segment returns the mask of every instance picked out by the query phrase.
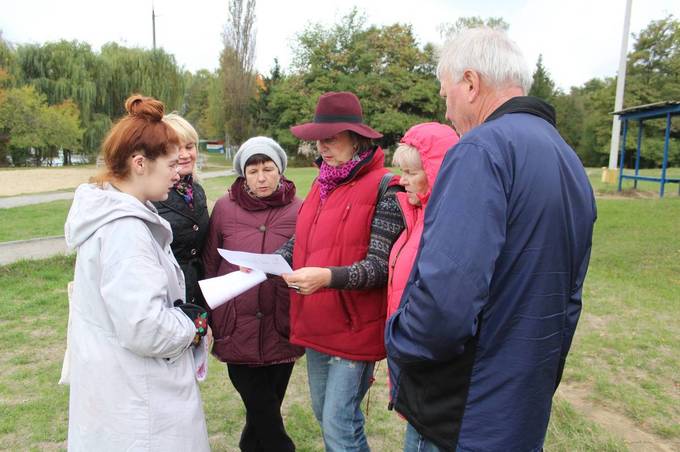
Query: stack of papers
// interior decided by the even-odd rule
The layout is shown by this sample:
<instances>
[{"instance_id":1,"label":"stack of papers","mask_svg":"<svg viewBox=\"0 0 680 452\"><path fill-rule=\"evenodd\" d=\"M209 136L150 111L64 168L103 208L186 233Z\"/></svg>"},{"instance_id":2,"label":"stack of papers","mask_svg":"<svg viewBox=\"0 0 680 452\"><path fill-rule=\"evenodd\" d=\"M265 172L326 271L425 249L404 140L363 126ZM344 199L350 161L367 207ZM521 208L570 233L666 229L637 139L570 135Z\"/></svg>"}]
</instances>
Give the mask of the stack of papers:
<instances>
[{"instance_id":1,"label":"stack of papers","mask_svg":"<svg viewBox=\"0 0 680 452\"><path fill-rule=\"evenodd\" d=\"M292 272L291 268L282 256L274 254L259 254L218 249L219 254L231 264L252 269L249 273L238 271L232 272L222 276L199 281L200 288L209 307L213 310L232 299L266 280L268 274L279 275Z\"/></svg>"}]
</instances>

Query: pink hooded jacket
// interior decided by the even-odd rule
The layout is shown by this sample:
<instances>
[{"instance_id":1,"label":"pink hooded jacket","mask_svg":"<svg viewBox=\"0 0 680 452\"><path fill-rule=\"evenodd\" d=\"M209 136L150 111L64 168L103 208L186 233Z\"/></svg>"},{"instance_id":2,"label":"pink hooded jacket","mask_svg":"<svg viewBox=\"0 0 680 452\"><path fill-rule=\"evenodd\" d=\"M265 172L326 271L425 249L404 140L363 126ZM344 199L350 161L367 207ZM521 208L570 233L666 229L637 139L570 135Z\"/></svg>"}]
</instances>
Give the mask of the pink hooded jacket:
<instances>
[{"instance_id":1,"label":"pink hooded jacket","mask_svg":"<svg viewBox=\"0 0 680 452\"><path fill-rule=\"evenodd\" d=\"M415 206L409 203L406 193L401 192L396 195L404 217L405 229L393 245L389 259L388 299L387 312L387 319L398 309L403 291L407 282L417 253L424 224L424 211L442 162L448 150L452 148L459 141L458 134L450 127L439 123L431 122L416 125L410 128L400 142L410 145L418 150L423 168L426 174L429 186L427 193L418 196L421 202L421 206Z\"/></svg>"}]
</instances>

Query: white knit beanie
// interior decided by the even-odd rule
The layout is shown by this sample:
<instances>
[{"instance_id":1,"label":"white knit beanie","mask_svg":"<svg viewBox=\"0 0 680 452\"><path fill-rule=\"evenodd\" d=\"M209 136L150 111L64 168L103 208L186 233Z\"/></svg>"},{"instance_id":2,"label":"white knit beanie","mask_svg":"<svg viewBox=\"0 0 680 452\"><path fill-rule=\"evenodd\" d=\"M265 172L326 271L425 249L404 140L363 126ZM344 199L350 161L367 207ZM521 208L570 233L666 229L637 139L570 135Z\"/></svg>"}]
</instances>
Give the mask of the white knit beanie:
<instances>
[{"instance_id":1,"label":"white knit beanie","mask_svg":"<svg viewBox=\"0 0 680 452\"><path fill-rule=\"evenodd\" d=\"M233 161L234 170L242 177L245 175L245 166L249 158L256 154L263 154L270 158L275 163L278 168L280 173L283 174L287 165L287 156L285 152L277 142L269 137L258 136L249 139L242 144L236 154Z\"/></svg>"}]
</instances>

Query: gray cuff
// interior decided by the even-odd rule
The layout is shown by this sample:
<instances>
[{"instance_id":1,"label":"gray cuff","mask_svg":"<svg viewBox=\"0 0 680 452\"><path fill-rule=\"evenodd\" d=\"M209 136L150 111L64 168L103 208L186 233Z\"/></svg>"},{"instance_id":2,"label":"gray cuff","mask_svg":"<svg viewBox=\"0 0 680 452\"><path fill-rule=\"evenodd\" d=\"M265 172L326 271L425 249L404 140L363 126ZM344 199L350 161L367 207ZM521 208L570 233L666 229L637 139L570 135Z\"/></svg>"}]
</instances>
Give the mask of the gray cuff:
<instances>
[{"instance_id":1,"label":"gray cuff","mask_svg":"<svg viewBox=\"0 0 680 452\"><path fill-rule=\"evenodd\" d=\"M329 267L331 274L331 280L329 288L338 289L343 289L347 286L349 279L349 267Z\"/></svg>"}]
</instances>

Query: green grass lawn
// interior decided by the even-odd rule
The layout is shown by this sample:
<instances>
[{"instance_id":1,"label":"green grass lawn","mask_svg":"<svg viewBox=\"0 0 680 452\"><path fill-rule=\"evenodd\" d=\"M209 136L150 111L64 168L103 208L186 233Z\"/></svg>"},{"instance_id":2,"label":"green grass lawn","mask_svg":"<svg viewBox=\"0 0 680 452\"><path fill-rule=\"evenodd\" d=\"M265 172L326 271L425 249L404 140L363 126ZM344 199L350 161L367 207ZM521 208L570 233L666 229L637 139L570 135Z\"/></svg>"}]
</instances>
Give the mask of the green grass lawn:
<instances>
[{"instance_id":1,"label":"green grass lawn","mask_svg":"<svg viewBox=\"0 0 680 452\"><path fill-rule=\"evenodd\" d=\"M64 231L64 224L71 204L71 200L60 200L47 203L4 209L0 209L0 242L29 239L31 238L63 235Z\"/></svg>"},{"instance_id":2,"label":"green grass lawn","mask_svg":"<svg viewBox=\"0 0 680 452\"><path fill-rule=\"evenodd\" d=\"M592 260L584 292L584 309L565 372L563 390L573 387L585 389L591 403L622 415L634 425L660 438L673 449L680 450L680 362L680 263L680 197L663 199L602 198L598 200L599 217L595 231ZM38 450L63 448L67 429L68 389L57 385L64 346L67 315L66 284L72 278L73 257L58 257L42 261L22 262L0 268L0 339L4 343L0 366L0 449ZM624 441L591 420L584 409L556 397L546 443L547 451L627 451ZM244 413L239 398L228 380L224 366L212 359L208 380L201 385L212 448L217 451L236 450ZM322 447L319 430L311 412L304 365L303 360L296 365L284 406L285 419L291 435L301 451L321 451ZM404 423L386 409L387 393L383 362L371 393L367 430L374 451L395 451L401 448ZM230 181L223 178L206 181L206 188L212 200L223 193ZM314 171L291 169L290 177L303 179L298 184L304 196Z\"/></svg>"},{"instance_id":3,"label":"green grass lawn","mask_svg":"<svg viewBox=\"0 0 680 452\"><path fill-rule=\"evenodd\" d=\"M587 170L590 181L596 194L607 195L618 194L618 184L607 184L601 181L601 176L602 172L601 168L588 168ZM659 190L659 183L647 181L638 181L637 188L637 194L645 196L658 196ZM630 180L624 179L622 185L622 190L624 195L635 195L634 188L634 181ZM673 183L665 185L665 196L673 197L678 195L678 184ZM641 176L656 177L661 177L661 169L641 169L639 173ZM676 178L680 178L680 168L668 168L666 177ZM624 169L624 175L634 175L634 169Z\"/></svg>"},{"instance_id":4,"label":"green grass lawn","mask_svg":"<svg viewBox=\"0 0 680 452\"><path fill-rule=\"evenodd\" d=\"M3 307L0 316L0 336L5 350L0 357L0 403L3 414L0 418L0 448L8 450L64 450L67 433L68 405L68 388L57 385L65 343L67 316L66 284L72 277L74 257L57 257L47 260L18 263L0 268L0 303ZM214 451L236 451L240 433L244 420L244 411L239 398L228 379L224 365L211 358L208 378L201 387L211 446ZM589 450L625 450L624 444L585 418L564 401L557 401L549 430L547 450L558 451ZM323 451L319 428L311 410L303 358L295 367L283 409L288 431L300 451ZM383 361L379 366L376 381L369 394L370 400L366 428L370 443L374 451L395 451L401 448L405 423L387 409L386 365Z\"/></svg>"},{"instance_id":5,"label":"green grass lawn","mask_svg":"<svg viewBox=\"0 0 680 452\"><path fill-rule=\"evenodd\" d=\"M216 171L233 168L231 160L226 160L224 154L211 153L205 152L201 152L199 157L202 161L201 172Z\"/></svg>"},{"instance_id":6,"label":"green grass lawn","mask_svg":"<svg viewBox=\"0 0 680 452\"><path fill-rule=\"evenodd\" d=\"M587 385L598 402L624 413L648 430L664 437L680 440L680 332L680 198L662 200L620 199L600 199L591 262L584 297L584 310L565 380Z\"/></svg>"}]
</instances>

